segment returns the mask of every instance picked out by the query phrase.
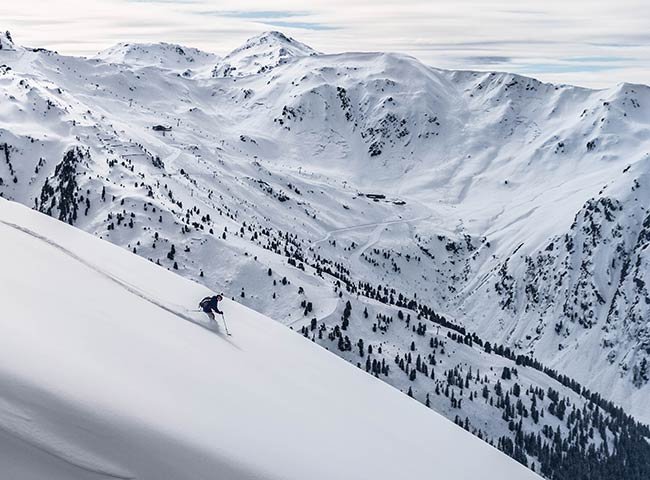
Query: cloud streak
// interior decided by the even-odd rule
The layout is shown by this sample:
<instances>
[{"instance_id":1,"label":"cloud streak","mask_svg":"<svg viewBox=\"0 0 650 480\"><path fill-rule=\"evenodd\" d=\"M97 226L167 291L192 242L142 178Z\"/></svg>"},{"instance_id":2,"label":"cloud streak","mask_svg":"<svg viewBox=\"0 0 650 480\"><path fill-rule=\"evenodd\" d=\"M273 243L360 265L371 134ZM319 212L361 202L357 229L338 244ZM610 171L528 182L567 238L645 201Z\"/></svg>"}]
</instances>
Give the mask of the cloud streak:
<instances>
[{"instance_id":1,"label":"cloud streak","mask_svg":"<svg viewBox=\"0 0 650 480\"><path fill-rule=\"evenodd\" d=\"M650 17L650 3L645 0L619 0L615 2L600 0L547 0L543 3L535 0L312 0L309 4L295 0L275 0L271 9L267 0L253 0L246 3L218 0L22 0L18 2L0 2L0 29L11 29L18 43L55 48L64 53L89 55L120 41L164 41L184 44L223 54L238 46L247 38L264 30L279 29L320 51L331 53L346 51L393 51L413 55L428 64L443 68L470 69L499 69L535 76L543 80L602 87L623 81L649 83L650 45L647 22Z\"/></svg>"},{"instance_id":2,"label":"cloud streak","mask_svg":"<svg viewBox=\"0 0 650 480\"><path fill-rule=\"evenodd\" d=\"M260 19L264 20L273 19L280 19L306 16L310 14L306 12L286 11L277 10L275 11L258 11L260 10L246 11L238 10L236 11L215 11L197 12L200 14L208 14L216 16L229 17L247 19Z\"/></svg>"}]
</instances>

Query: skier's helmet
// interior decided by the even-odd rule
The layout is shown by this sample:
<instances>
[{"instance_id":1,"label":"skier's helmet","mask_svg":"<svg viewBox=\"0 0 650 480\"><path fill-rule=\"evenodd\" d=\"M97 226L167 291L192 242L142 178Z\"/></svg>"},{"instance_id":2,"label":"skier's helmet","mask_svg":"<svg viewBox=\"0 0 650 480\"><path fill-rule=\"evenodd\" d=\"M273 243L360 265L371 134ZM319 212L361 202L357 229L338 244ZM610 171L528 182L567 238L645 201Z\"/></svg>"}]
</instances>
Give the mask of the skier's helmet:
<instances>
[{"instance_id":1,"label":"skier's helmet","mask_svg":"<svg viewBox=\"0 0 650 480\"><path fill-rule=\"evenodd\" d=\"M223 300L223 296L221 294L217 294L216 297L218 301L219 301Z\"/></svg>"}]
</instances>

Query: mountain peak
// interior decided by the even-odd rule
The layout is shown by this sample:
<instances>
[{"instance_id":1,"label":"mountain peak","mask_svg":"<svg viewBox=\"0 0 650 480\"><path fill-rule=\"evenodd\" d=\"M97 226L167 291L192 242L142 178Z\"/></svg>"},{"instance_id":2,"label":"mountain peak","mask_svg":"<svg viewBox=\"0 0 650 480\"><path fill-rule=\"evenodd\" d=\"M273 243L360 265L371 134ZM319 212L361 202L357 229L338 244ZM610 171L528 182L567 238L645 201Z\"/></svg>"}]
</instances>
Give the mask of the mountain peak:
<instances>
[{"instance_id":1,"label":"mountain peak","mask_svg":"<svg viewBox=\"0 0 650 480\"><path fill-rule=\"evenodd\" d=\"M255 41L267 41L273 39L278 41L282 41L290 43L297 43L297 41L290 37L279 31L273 30L269 30L249 38L246 42Z\"/></svg>"},{"instance_id":2,"label":"mountain peak","mask_svg":"<svg viewBox=\"0 0 650 480\"><path fill-rule=\"evenodd\" d=\"M287 48L293 56L305 56L317 53L314 49L290 37L279 31L267 31L250 38L241 46L234 50L228 56L232 55L237 52L243 51L258 47L264 49L283 48Z\"/></svg>"},{"instance_id":3,"label":"mountain peak","mask_svg":"<svg viewBox=\"0 0 650 480\"><path fill-rule=\"evenodd\" d=\"M250 38L242 45L231 52L213 69L213 76L223 77L228 76L244 76L266 72L280 65L297 58L320 54L316 50L278 31L267 31Z\"/></svg>"}]
</instances>

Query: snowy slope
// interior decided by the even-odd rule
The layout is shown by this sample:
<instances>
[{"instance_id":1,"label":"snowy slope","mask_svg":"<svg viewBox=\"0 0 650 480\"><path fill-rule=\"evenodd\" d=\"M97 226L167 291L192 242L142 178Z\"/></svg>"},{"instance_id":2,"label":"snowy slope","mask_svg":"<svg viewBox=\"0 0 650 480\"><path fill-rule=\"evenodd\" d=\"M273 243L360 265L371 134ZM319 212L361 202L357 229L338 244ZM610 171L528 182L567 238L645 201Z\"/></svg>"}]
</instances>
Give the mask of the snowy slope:
<instances>
[{"instance_id":1,"label":"snowy slope","mask_svg":"<svg viewBox=\"0 0 650 480\"><path fill-rule=\"evenodd\" d=\"M372 358L390 363L409 352L412 341L425 359L430 353L426 339L408 329L443 318L490 343L526 356L615 403L644 422L650 421L648 231L650 156L650 87L624 84L600 91L554 84L505 73L442 71L408 56L379 53L321 54L275 31L257 36L224 57L187 70L175 49L157 45L118 45L107 58L84 59L18 47L5 36L0 54L0 194L76 226L215 290L223 290L248 306L309 335L339 355L363 367L366 359L351 355L348 345L384 343L385 353ZM515 441L519 434L492 407L452 409L446 396L430 403L450 419L468 417L471 426L496 445L503 435ZM453 384L452 378L414 379L395 369L379 377L421 401ZM501 358L461 352L449 362L482 369L503 367ZM558 385L521 370L529 386L553 388L577 406L570 385ZM396 318L398 310L414 319L408 328L371 329L381 315ZM560 435L594 464L579 436L567 427ZM535 433L542 428L521 411L516 413L524 432ZM567 456L541 458L543 465L559 465ZM352 305L347 331L342 329L346 302ZM504 412L505 398L494 398L495 407ZM540 461L532 448L527 462ZM537 399L528 394L526 409ZM454 369L445 363L440 374Z\"/></svg>"},{"instance_id":2,"label":"snowy slope","mask_svg":"<svg viewBox=\"0 0 650 480\"><path fill-rule=\"evenodd\" d=\"M301 57L319 54L310 47L277 31L269 31L249 39L241 46L231 52L216 64L212 73L214 77L234 76L238 77L268 72L276 67Z\"/></svg>"},{"instance_id":3,"label":"snowy slope","mask_svg":"<svg viewBox=\"0 0 650 480\"><path fill-rule=\"evenodd\" d=\"M462 429L266 317L228 300L223 306L234 335L229 338L190 309L209 291L123 250L21 206L2 200L0 204L0 239L5 246L0 275L2 298L0 365L0 458L4 474L13 479L172 478L276 479L399 478L407 467L410 478L534 478L532 473Z\"/></svg>"},{"instance_id":4,"label":"snowy slope","mask_svg":"<svg viewBox=\"0 0 650 480\"><path fill-rule=\"evenodd\" d=\"M210 66L220 60L217 55L196 49L162 42L157 44L139 44L120 43L97 54L94 58L109 63L124 64L134 67L155 67L183 72L186 76L195 69L200 71L202 67Z\"/></svg>"}]
</instances>

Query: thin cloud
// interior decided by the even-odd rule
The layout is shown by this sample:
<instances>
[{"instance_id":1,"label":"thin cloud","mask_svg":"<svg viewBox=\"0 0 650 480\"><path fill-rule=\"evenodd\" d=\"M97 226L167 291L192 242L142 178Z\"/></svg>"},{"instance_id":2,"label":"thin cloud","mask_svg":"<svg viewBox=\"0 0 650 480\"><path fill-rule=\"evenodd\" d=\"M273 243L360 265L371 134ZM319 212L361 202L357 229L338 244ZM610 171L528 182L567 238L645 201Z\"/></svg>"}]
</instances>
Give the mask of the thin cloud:
<instances>
[{"instance_id":1,"label":"thin cloud","mask_svg":"<svg viewBox=\"0 0 650 480\"><path fill-rule=\"evenodd\" d=\"M615 56L588 56L584 57L570 57L563 60L570 62L587 62L591 63L598 62L600 63L605 62L607 63L612 62L623 62L629 60L629 57Z\"/></svg>"},{"instance_id":2,"label":"thin cloud","mask_svg":"<svg viewBox=\"0 0 650 480\"><path fill-rule=\"evenodd\" d=\"M56 45L58 51L68 54L91 54L120 41L168 42L193 46L223 55L240 45L248 38L268 29L279 29L320 51L330 53L346 51L385 51L409 54L432 66L455 69L488 68L495 64L501 70L532 74L546 81L558 81L588 86L608 86L623 81L647 83L650 58L650 37L646 22L650 15L650 2L643 0L573 0L569 3L565 0L522 0L510 3L505 0L313 0L307 5L300 0L275 0L271 9L268 0L252 0L245 2L230 2L223 0L27 0L16 2L0 2L0 29L12 29L16 42L27 45L49 47Z\"/></svg>"},{"instance_id":3,"label":"thin cloud","mask_svg":"<svg viewBox=\"0 0 650 480\"><path fill-rule=\"evenodd\" d=\"M299 17L303 17L309 15L309 12L295 11L289 11L285 10L281 11L257 11L202 11L197 13L206 15L210 15L228 17L247 19L273 19Z\"/></svg>"},{"instance_id":4,"label":"thin cloud","mask_svg":"<svg viewBox=\"0 0 650 480\"><path fill-rule=\"evenodd\" d=\"M507 56L491 56L472 56L458 57L463 62L472 65L497 65L510 63L512 60L512 58Z\"/></svg>"},{"instance_id":5,"label":"thin cloud","mask_svg":"<svg viewBox=\"0 0 650 480\"><path fill-rule=\"evenodd\" d=\"M335 30L339 27L319 23L305 22L283 21L263 21L262 24L280 28L288 28L308 30Z\"/></svg>"},{"instance_id":6,"label":"thin cloud","mask_svg":"<svg viewBox=\"0 0 650 480\"><path fill-rule=\"evenodd\" d=\"M515 67L515 72L529 75L549 73L579 73L600 72L622 68L615 65L581 64L564 64L560 63L554 64L541 63L537 64L533 64Z\"/></svg>"}]
</instances>

